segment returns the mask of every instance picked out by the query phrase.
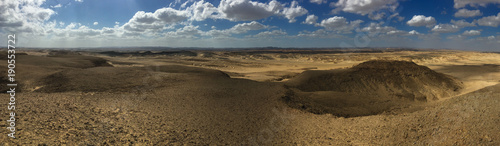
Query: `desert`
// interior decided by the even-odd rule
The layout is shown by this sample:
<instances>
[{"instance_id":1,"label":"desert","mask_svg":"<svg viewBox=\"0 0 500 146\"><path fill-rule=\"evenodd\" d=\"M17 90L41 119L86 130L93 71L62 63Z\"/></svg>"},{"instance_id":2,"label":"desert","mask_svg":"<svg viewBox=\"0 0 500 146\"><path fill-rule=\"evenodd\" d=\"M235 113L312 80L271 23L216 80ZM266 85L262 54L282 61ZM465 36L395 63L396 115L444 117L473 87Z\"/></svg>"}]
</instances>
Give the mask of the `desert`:
<instances>
[{"instance_id":1,"label":"desert","mask_svg":"<svg viewBox=\"0 0 500 146\"><path fill-rule=\"evenodd\" d=\"M500 145L500 139L500 79L500 53L489 52L423 49L303 49L263 48L259 49L221 49L126 51L118 50L97 50L17 49L16 76L19 85L16 92L16 139L0 136L0 141L14 145L314 145ZM7 89L8 78L2 77L2 89ZM6 119L1 117L0 127L7 127ZM9 115L7 108L0 108L2 115ZM8 102L1 102L0 107L7 107ZM6 62L7 58L0 58Z\"/></svg>"},{"instance_id":2,"label":"desert","mask_svg":"<svg viewBox=\"0 0 500 146\"><path fill-rule=\"evenodd\" d=\"M86 146L207 145L319 146L332 145L374 146L383 145L471 145L500 146L500 0L100 0L0 0L0 73L0 145L71 145Z\"/></svg>"}]
</instances>

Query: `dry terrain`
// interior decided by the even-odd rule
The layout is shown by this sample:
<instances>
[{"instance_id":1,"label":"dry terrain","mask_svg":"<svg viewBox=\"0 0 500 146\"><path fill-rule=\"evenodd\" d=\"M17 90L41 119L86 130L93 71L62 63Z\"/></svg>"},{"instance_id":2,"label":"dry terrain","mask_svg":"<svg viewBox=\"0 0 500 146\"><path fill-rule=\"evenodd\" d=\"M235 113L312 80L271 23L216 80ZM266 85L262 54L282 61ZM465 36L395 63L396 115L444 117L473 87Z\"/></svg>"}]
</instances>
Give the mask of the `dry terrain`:
<instances>
[{"instance_id":1,"label":"dry terrain","mask_svg":"<svg viewBox=\"0 0 500 146\"><path fill-rule=\"evenodd\" d=\"M7 130L1 130L0 143L7 145L204 145L500 145L500 65L500 54L444 50L407 50L397 49L371 50L367 49L349 50L291 50L277 49L243 50L139 51L72 51L20 50L16 58L16 76L19 84L16 96L17 139L7 138ZM0 103L0 127L6 127L8 118L7 99ZM6 89L7 78L0 79L3 93ZM0 59L7 62L5 57Z\"/></svg>"}]
</instances>

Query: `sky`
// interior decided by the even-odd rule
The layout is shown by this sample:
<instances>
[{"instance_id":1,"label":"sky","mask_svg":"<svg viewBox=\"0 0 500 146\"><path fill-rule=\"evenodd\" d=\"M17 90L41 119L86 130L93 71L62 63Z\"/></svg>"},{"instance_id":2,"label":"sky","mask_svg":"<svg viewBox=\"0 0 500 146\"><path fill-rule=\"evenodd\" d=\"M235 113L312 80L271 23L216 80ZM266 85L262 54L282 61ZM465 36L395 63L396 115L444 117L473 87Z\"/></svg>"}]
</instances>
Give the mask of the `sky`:
<instances>
[{"instance_id":1,"label":"sky","mask_svg":"<svg viewBox=\"0 0 500 146\"><path fill-rule=\"evenodd\" d=\"M0 42L0 46L7 46L7 35L16 34L16 46L47 48L120 47L149 46L172 47L239 48L256 47L332 48L342 47L351 48L372 47L437 48L488 51L500 51L500 0L296 0L292 1L288 0L0 0L0 36L6 40Z\"/></svg>"}]
</instances>

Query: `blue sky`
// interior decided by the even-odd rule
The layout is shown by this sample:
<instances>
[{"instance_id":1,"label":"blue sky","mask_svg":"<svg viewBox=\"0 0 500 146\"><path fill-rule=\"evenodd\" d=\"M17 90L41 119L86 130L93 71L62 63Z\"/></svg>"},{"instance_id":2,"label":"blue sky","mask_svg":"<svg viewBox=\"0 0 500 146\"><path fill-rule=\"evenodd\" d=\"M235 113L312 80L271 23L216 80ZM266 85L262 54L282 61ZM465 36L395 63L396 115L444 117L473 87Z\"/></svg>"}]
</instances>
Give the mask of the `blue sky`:
<instances>
[{"instance_id":1,"label":"blue sky","mask_svg":"<svg viewBox=\"0 0 500 146\"><path fill-rule=\"evenodd\" d=\"M0 0L0 34L6 38L8 34L16 34L18 46L33 47L58 47L62 48L89 47L150 46L181 47L264 47L268 46L281 47L304 47L308 48L331 47L397 47L420 48L442 48L489 51L500 51L500 0L298 0L294 1L274 0L117 0L26 0L11 1ZM6 46L5 40L0 45Z\"/></svg>"}]
</instances>

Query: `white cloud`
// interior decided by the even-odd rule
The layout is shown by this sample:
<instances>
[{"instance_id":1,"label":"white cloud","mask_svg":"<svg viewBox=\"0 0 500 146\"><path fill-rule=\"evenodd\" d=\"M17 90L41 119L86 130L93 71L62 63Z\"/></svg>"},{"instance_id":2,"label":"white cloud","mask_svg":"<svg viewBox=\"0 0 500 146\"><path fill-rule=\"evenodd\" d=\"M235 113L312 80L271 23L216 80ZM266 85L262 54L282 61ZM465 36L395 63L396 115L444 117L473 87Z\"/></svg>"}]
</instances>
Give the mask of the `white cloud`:
<instances>
[{"instance_id":1,"label":"white cloud","mask_svg":"<svg viewBox=\"0 0 500 146\"><path fill-rule=\"evenodd\" d=\"M250 37L266 38L280 36L285 36L288 34L284 31L280 30L275 30L271 31L267 31L261 32L255 35L254 35Z\"/></svg>"},{"instance_id":2,"label":"white cloud","mask_svg":"<svg viewBox=\"0 0 500 146\"><path fill-rule=\"evenodd\" d=\"M233 34L231 34L225 30L219 30L213 29L209 31L203 33L202 35L206 36L210 36L214 38L226 38L232 35Z\"/></svg>"},{"instance_id":3,"label":"white cloud","mask_svg":"<svg viewBox=\"0 0 500 146\"><path fill-rule=\"evenodd\" d=\"M359 14L362 15L370 14L383 9L388 9L392 11L393 11L397 8L399 4L397 0L339 0L337 3L333 2L330 4L335 7L337 7L332 11L336 12L337 11L341 11Z\"/></svg>"},{"instance_id":4,"label":"white cloud","mask_svg":"<svg viewBox=\"0 0 500 146\"><path fill-rule=\"evenodd\" d=\"M481 10L473 10L461 9L457 11L454 15L456 17L466 17L464 18L473 17L480 16L483 14L479 11Z\"/></svg>"},{"instance_id":5,"label":"white cloud","mask_svg":"<svg viewBox=\"0 0 500 146\"><path fill-rule=\"evenodd\" d=\"M282 5L278 2L275 0L273 0L268 3L264 3L256 2L248 0L221 0L218 8L220 13L222 14L224 18L234 21L248 21L257 20L269 17L277 13L282 9Z\"/></svg>"},{"instance_id":6,"label":"white cloud","mask_svg":"<svg viewBox=\"0 0 500 146\"><path fill-rule=\"evenodd\" d=\"M451 33L459 31L461 29L458 26L449 24L437 24L439 25L435 25L433 29L431 31L439 33Z\"/></svg>"},{"instance_id":7,"label":"white cloud","mask_svg":"<svg viewBox=\"0 0 500 146\"><path fill-rule=\"evenodd\" d=\"M477 20L477 24L483 26L499 27L497 26L500 25L500 13L499 13L495 16L496 15L484 17L480 19Z\"/></svg>"},{"instance_id":8,"label":"white cloud","mask_svg":"<svg viewBox=\"0 0 500 146\"><path fill-rule=\"evenodd\" d=\"M299 5L297 1L292 1L289 7L284 7L284 5L277 1L273 0L267 3L263 3L249 0L221 0L218 8L218 12L217 18L226 19L233 21L250 21L262 19L269 17L274 15L283 16L288 19L290 23L296 22L295 18L304 15L308 13L308 10Z\"/></svg>"},{"instance_id":9,"label":"white cloud","mask_svg":"<svg viewBox=\"0 0 500 146\"><path fill-rule=\"evenodd\" d=\"M70 31L69 36L72 37L83 38L96 36L100 34L101 32L100 30L94 29L89 28L85 26L80 26L79 28L74 30Z\"/></svg>"},{"instance_id":10,"label":"white cloud","mask_svg":"<svg viewBox=\"0 0 500 146\"><path fill-rule=\"evenodd\" d=\"M83 0L74 0L77 2L83 2Z\"/></svg>"},{"instance_id":11,"label":"white cloud","mask_svg":"<svg viewBox=\"0 0 500 146\"><path fill-rule=\"evenodd\" d=\"M101 33L104 34L111 34L115 33L115 29L114 28L104 27L101 29Z\"/></svg>"},{"instance_id":12,"label":"white cloud","mask_svg":"<svg viewBox=\"0 0 500 146\"><path fill-rule=\"evenodd\" d=\"M344 33L351 33L354 29L359 27L360 23L364 22L361 20L359 20L348 22L345 17L335 16L330 18L322 20L320 24L318 25L323 27L327 30L331 30Z\"/></svg>"},{"instance_id":13,"label":"white cloud","mask_svg":"<svg viewBox=\"0 0 500 146\"><path fill-rule=\"evenodd\" d=\"M90 40L95 38L96 39L100 37L106 37L106 39L116 39L118 38L123 39L132 38L136 38L141 35L148 36L148 34L144 33L134 32L130 32L126 31L123 27L116 25L112 28L108 27L104 27L100 29L93 29L81 24L82 23L70 23L64 28L50 28L50 32L51 31L55 32L53 34L57 37L53 37L53 39L65 40L80 39L88 39Z\"/></svg>"},{"instance_id":14,"label":"white cloud","mask_svg":"<svg viewBox=\"0 0 500 146\"><path fill-rule=\"evenodd\" d=\"M296 21L295 18L306 14L308 13L308 10L300 6L299 6L297 1L292 1L291 4L291 6L283 9L282 13L288 20L289 18L289 23L294 23Z\"/></svg>"},{"instance_id":15,"label":"white cloud","mask_svg":"<svg viewBox=\"0 0 500 146\"><path fill-rule=\"evenodd\" d=\"M267 26L255 21L253 21L249 23L244 23L238 24L229 29L229 32L232 33L237 34L246 33L248 31L254 30L258 30L268 28L268 26Z\"/></svg>"},{"instance_id":16,"label":"white cloud","mask_svg":"<svg viewBox=\"0 0 500 146\"><path fill-rule=\"evenodd\" d=\"M201 35L202 35L202 31L198 29L199 27L200 26L187 25L182 28L178 29L175 31L171 31L166 33L165 36L168 38L196 38Z\"/></svg>"},{"instance_id":17,"label":"white cloud","mask_svg":"<svg viewBox=\"0 0 500 146\"><path fill-rule=\"evenodd\" d=\"M71 23L65 27L67 28L65 29L70 29L77 28L75 27L82 25L78 23Z\"/></svg>"},{"instance_id":18,"label":"white cloud","mask_svg":"<svg viewBox=\"0 0 500 146\"><path fill-rule=\"evenodd\" d=\"M389 26L382 26L382 23L374 23L372 22L367 26L357 31L366 32L368 32L370 36L375 36L381 34L402 34L401 31L396 29L396 28Z\"/></svg>"},{"instance_id":19,"label":"white cloud","mask_svg":"<svg viewBox=\"0 0 500 146\"><path fill-rule=\"evenodd\" d=\"M468 5L473 6L479 6L477 5L485 7L486 5L491 3L496 4L500 3L500 1L498 0L454 0L454 7L458 9L459 8L460 8L464 7Z\"/></svg>"},{"instance_id":20,"label":"white cloud","mask_svg":"<svg viewBox=\"0 0 500 146\"><path fill-rule=\"evenodd\" d=\"M98 25L98 22L94 22L93 25Z\"/></svg>"},{"instance_id":21,"label":"white cloud","mask_svg":"<svg viewBox=\"0 0 500 146\"><path fill-rule=\"evenodd\" d=\"M192 12L191 20L202 21L208 18L217 19L221 18L223 16L220 16L219 11L219 9L214 6L210 3L203 0L194 3L185 10ZM187 3L189 1L186 1L183 5Z\"/></svg>"},{"instance_id":22,"label":"white cloud","mask_svg":"<svg viewBox=\"0 0 500 146\"><path fill-rule=\"evenodd\" d=\"M185 20L188 16L188 14L187 12L174 9L170 8L163 8L156 10L154 14L155 14L156 18L163 22L168 24L175 23Z\"/></svg>"},{"instance_id":23,"label":"white cloud","mask_svg":"<svg viewBox=\"0 0 500 146\"><path fill-rule=\"evenodd\" d=\"M318 4L327 3L327 0L310 0L310 3L314 3Z\"/></svg>"},{"instance_id":24,"label":"white cloud","mask_svg":"<svg viewBox=\"0 0 500 146\"><path fill-rule=\"evenodd\" d=\"M465 32L461 35L470 36L474 36L479 35L482 33L480 31L476 30L466 30L468 31L463 31Z\"/></svg>"},{"instance_id":25,"label":"white cloud","mask_svg":"<svg viewBox=\"0 0 500 146\"><path fill-rule=\"evenodd\" d=\"M60 4L58 4L54 6L49 6L52 8L59 8L63 6Z\"/></svg>"},{"instance_id":26,"label":"white cloud","mask_svg":"<svg viewBox=\"0 0 500 146\"><path fill-rule=\"evenodd\" d=\"M45 29L43 28L46 24L43 23L48 20L49 20L51 16L56 13L53 10L41 7L41 5L45 2L44 0L30 1L21 1L10 0L6 1L2 1L0 5L0 29L8 31L16 32L21 33L32 33L38 35L45 35Z\"/></svg>"},{"instance_id":27,"label":"white cloud","mask_svg":"<svg viewBox=\"0 0 500 146\"><path fill-rule=\"evenodd\" d=\"M412 19L407 22L408 25L411 26L415 26L417 27L422 26L431 27L436 24L436 22L435 18L431 16L427 17L423 15L414 15Z\"/></svg>"},{"instance_id":28,"label":"white cloud","mask_svg":"<svg viewBox=\"0 0 500 146\"><path fill-rule=\"evenodd\" d=\"M456 20L451 20L451 23L461 28L468 27L473 27L477 25L473 22L466 22L465 20L461 20L455 21Z\"/></svg>"},{"instance_id":29,"label":"white cloud","mask_svg":"<svg viewBox=\"0 0 500 146\"><path fill-rule=\"evenodd\" d=\"M299 32L298 37L303 37L320 38L341 38L342 36L336 33L331 32L324 29L319 29L315 31L303 31Z\"/></svg>"},{"instance_id":30,"label":"white cloud","mask_svg":"<svg viewBox=\"0 0 500 146\"><path fill-rule=\"evenodd\" d=\"M187 0L189 1L187 1L180 5L182 6L179 7L184 8L185 8L188 3L192 1Z\"/></svg>"},{"instance_id":31,"label":"white cloud","mask_svg":"<svg viewBox=\"0 0 500 146\"><path fill-rule=\"evenodd\" d=\"M409 35L419 35L420 33L415 30L413 30L407 33L411 34Z\"/></svg>"},{"instance_id":32,"label":"white cloud","mask_svg":"<svg viewBox=\"0 0 500 146\"><path fill-rule=\"evenodd\" d=\"M308 15L306 19L303 23L306 24L316 25L317 23L318 17L313 14L309 15Z\"/></svg>"},{"instance_id":33,"label":"white cloud","mask_svg":"<svg viewBox=\"0 0 500 146\"><path fill-rule=\"evenodd\" d=\"M249 31L260 30L264 29L269 28L269 26L261 24L261 23L254 21L247 23L243 23L237 24L234 26L228 29L222 30L216 30L215 27L212 27L212 30L205 32L201 35L216 37L227 37L232 35L233 34L243 34L248 32Z\"/></svg>"},{"instance_id":34,"label":"white cloud","mask_svg":"<svg viewBox=\"0 0 500 146\"><path fill-rule=\"evenodd\" d=\"M386 33L388 35L403 35L410 34L408 32L400 30L392 30Z\"/></svg>"},{"instance_id":35,"label":"white cloud","mask_svg":"<svg viewBox=\"0 0 500 146\"><path fill-rule=\"evenodd\" d=\"M101 35L110 36L114 35L116 36L115 32L116 32L115 28L111 28L105 27L102 29L93 29L86 26L82 25L79 23L71 23L64 28L55 28L53 27L49 28L45 28L50 30L46 31L55 38L66 40L69 39L83 39L96 38L100 36Z\"/></svg>"},{"instance_id":36,"label":"white cloud","mask_svg":"<svg viewBox=\"0 0 500 146\"><path fill-rule=\"evenodd\" d=\"M134 32L157 31L164 29L166 25L170 24L170 25L178 23L185 20L189 17L189 13L185 11L176 10L171 8L162 8L157 10L153 13L149 12L139 11L126 23L123 26L125 30Z\"/></svg>"}]
</instances>

